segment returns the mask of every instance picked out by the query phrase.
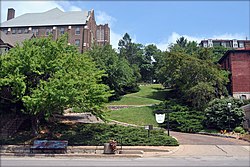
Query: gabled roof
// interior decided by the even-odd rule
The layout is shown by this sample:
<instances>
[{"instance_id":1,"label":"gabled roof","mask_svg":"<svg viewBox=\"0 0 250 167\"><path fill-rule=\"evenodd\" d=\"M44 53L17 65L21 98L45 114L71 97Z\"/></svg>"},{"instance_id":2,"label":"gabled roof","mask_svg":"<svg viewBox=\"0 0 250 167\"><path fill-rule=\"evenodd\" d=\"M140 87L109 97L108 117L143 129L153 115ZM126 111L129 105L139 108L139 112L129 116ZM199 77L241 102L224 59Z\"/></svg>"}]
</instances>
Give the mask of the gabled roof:
<instances>
[{"instance_id":1,"label":"gabled roof","mask_svg":"<svg viewBox=\"0 0 250 167\"><path fill-rule=\"evenodd\" d=\"M8 44L12 46L14 46L14 44L10 39L9 37L8 39L8 37L4 32L0 31L0 39L3 43Z\"/></svg>"},{"instance_id":2,"label":"gabled roof","mask_svg":"<svg viewBox=\"0 0 250 167\"><path fill-rule=\"evenodd\" d=\"M13 47L17 44L22 44L22 42L28 39L30 39L34 37L34 34L12 34L6 35L4 32L0 31L0 37L3 42L3 43L11 45Z\"/></svg>"},{"instance_id":3,"label":"gabled roof","mask_svg":"<svg viewBox=\"0 0 250 167\"><path fill-rule=\"evenodd\" d=\"M64 12L57 8L55 8L48 11L41 13L27 13L17 17L1 23L1 27L7 27L5 28L13 27L17 27L41 26L68 25L81 25L85 24L88 19L88 11L76 11Z\"/></svg>"}]
</instances>

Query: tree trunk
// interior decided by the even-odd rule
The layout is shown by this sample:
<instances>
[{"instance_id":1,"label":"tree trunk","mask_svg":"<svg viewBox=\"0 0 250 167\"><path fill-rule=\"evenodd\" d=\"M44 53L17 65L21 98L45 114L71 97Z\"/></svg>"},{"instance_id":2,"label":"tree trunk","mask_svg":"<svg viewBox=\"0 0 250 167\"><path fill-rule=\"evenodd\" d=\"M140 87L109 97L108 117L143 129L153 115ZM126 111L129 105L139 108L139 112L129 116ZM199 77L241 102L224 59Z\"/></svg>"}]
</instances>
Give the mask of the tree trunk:
<instances>
[{"instance_id":1,"label":"tree trunk","mask_svg":"<svg viewBox=\"0 0 250 167\"><path fill-rule=\"evenodd\" d=\"M37 116L32 116L31 119L32 129L32 133L36 136L38 135L38 131L39 127L38 129L39 125L39 120Z\"/></svg>"}]
</instances>

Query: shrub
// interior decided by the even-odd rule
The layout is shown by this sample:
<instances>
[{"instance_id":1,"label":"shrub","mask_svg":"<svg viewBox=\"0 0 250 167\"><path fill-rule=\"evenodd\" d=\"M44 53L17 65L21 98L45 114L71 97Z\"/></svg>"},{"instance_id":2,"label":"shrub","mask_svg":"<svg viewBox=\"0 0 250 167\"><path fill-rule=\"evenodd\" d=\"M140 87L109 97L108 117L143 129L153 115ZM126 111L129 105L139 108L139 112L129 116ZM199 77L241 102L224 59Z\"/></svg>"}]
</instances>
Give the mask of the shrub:
<instances>
[{"instance_id":1,"label":"shrub","mask_svg":"<svg viewBox=\"0 0 250 167\"><path fill-rule=\"evenodd\" d=\"M224 129L231 130L231 128L233 129L236 127L241 125L244 118L244 113L242 109L240 107L244 105L244 103L242 100L230 98L226 98L224 99L216 99L210 102L205 110L206 119L205 124L207 128L213 128L219 130ZM232 105L230 109L228 107L228 103L231 103Z\"/></svg>"},{"instance_id":2,"label":"shrub","mask_svg":"<svg viewBox=\"0 0 250 167\"><path fill-rule=\"evenodd\" d=\"M244 134L245 132L246 131L242 128L244 127L235 127L234 132Z\"/></svg>"},{"instance_id":3,"label":"shrub","mask_svg":"<svg viewBox=\"0 0 250 167\"><path fill-rule=\"evenodd\" d=\"M203 124L204 118L205 118L203 113L202 112L194 111L187 111L185 112L176 112L170 113L170 128L175 131L186 132L198 132L202 130L203 128Z\"/></svg>"},{"instance_id":4,"label":"shrub","mask_svg":"<svg viewBox=\"0 0 250 167\"><path fill-rule=\"evenodd\" d=\"M61 123L54 126L49 125L48 129L49 129L50 133L44 134L39 134L39 139L53 139L68 140L69 145L81 145L85 146L102 145L112 140L117 141L118 145L122 145L133 146L178 146L178 142L175 138L170 137L165 134L164 130L154 130L150 131L150 137L148 137L148 131L143 128L129 127L120 126L116 125L100 124L76 124L70 125ZM18 133L14 138L7 141L0 141L4 144L17 144L15 143L21 144L32 139L30 133Z\"/></svg>"}]
</instances>

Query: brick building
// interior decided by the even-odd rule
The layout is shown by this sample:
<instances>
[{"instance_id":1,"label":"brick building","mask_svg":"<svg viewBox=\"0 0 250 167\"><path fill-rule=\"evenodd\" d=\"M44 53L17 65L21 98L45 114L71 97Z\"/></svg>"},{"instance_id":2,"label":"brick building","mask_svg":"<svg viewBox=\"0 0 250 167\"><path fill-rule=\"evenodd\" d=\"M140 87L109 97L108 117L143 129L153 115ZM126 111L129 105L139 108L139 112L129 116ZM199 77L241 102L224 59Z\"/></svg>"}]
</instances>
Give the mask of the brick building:
<instances>
[{"instance_id":1,"label":"brick building","mask_svg":"<svg viewBox=\"0 0 250 167\"><path fill-rule=\"evenodd\" d=\"M250 99L250 47L247 46L245 49L231 50L227 51L225 54L219 61L220 64L223 69L230 71L230 84L228 85L228 89L231 95L236 98L245 99Z\"/></svg>"},{"instance_id":2,"label":"brick building","mask_svg":"<svg viewBox=\"0 0 250 167\"><path fill-rule=\"evenodd\" d=\"M68 33L68 43L76 45L81 53L90 48L94 44L98 44L102 45L110 43L110 30L108 24L102 25L96 25L95 17L94 14L94 10L88 11L76 11L64 12L57 8L52 9L48 11L41 13L27 13L22 15L15 18L15 9L9 8L7 15L7 21L1 23L0 30L4 32L7 36L10 34L33 34L37 37L45 37L51 34L53 37L53 39L57 39L62 34ZM103 43L102 41L98 42L97 39L97 33L99 29L104 29L104 37L99 40L104 39Z\"/></svg>"},{"instance_id":3,"label":"brick building","mask_svg":"<svg viewBox=\"0 0 250 167\"><path fill-rule=\"evenodd\" d=\"M247 46L250 42L250 40L240 40L234 39L230 40L216 39L209 39L205 40L202 40L199 45L202 47L208 47L223 46L227 48L246 48L246 44Z\"/></svg>"},{"instance_id":4,"label":"brick building","mask_svg":"<svg viewBox=\"0 0 250 167\"><path fill-rule=\"evenodd\" d=\"M109 29L108 24L104 24L106 25L98 25L97 28L96 34L97 40L97 44L101 46L103 46L110 43L110 27Z\"/></svg>"},{"instance_id":5,"label":"brick building","mask_svg":"<svg viewBox=\"0 0 250 167\"><path fill-rule=\"evenodd\" d=\"M8 50L15 46L17 44L22 45L22 42L26 40L28 40L35 37L34 34L14 34L6 35L4 32L0 31L0 55L5 53L9 51Z\"/></svg>"}]
</instances>

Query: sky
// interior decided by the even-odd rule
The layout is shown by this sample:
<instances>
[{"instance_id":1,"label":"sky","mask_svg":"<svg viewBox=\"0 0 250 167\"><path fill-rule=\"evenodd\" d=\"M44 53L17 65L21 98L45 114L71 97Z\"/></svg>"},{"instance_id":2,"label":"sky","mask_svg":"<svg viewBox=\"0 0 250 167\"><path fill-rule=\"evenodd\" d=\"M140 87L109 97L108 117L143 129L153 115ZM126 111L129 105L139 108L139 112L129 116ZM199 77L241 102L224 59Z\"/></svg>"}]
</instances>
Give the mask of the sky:
<instances>
[{"instance_id":1,"label":"sky","mask_svg":"<svg viewBox=\"0 0 250 167\"><path fill-rule=\"evenodd\" d=\"M82 11L94 9L95 17L97 24L103 24L108 23L111 30L111 44L114 48L118 48L118 43L125 33L129 34L133 42L140 43L144 45L155 44L160 50L166 50L170 44L176 42L177 39L183 36L190 41L195 41L199 42L204 39L250 39L250 0L235 1L231 0L217 1L212 0L208 1L172 1L168 0L154 1L145 0L135 1L129 1L113 0L109 1L101 0L83 0L73 1L60 0L52 1L48 0L40 1L37 0L33 1L29 0L25 1L20 0L16 1L10 0L1 0L1 22L6 21L8 8L14 8L16 17L26 13L37 13L46 11L56 7L66 12L69 11Z\"/></svg>"}]
</instances>

